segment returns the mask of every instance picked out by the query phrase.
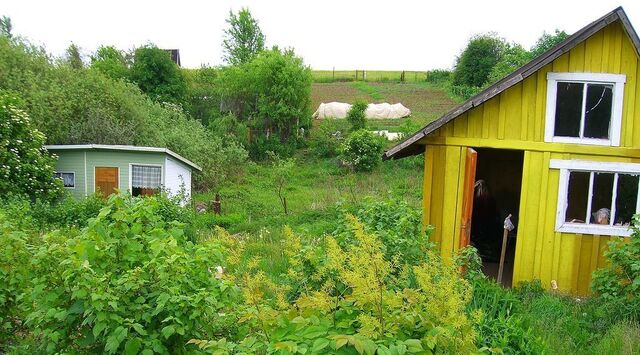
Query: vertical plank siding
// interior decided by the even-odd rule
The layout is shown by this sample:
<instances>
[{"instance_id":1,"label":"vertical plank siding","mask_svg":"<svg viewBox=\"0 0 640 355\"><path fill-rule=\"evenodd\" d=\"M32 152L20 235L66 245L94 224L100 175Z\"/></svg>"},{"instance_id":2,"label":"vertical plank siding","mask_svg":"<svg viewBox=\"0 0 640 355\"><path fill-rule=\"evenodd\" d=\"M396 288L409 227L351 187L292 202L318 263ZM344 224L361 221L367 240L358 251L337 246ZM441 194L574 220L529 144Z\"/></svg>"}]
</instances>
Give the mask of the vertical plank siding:
<instances>
[{"instance_id":1,"label":"vertical plank siding","mask_svg":"<svg viewBox=\"0 0 640 355\"><path fill-rule=\"evenodd\" d=\"M549 168L550 159L576 159L602 161L639 162L624 156L585 155L572 152L576 145L563 145L564 154L526 149L526 142L544 143L547 78L547 72L601 72L627 75L624 90L621 147L640 147L640 122L633 122L640 118L640 71L639 59L633 45L618 22L614 22L593 35L534 74L479 106L472 109L432 133L426 140L423 223L435 226L433 237L444 256L450 256L457 250L462 202L462 185L465 161L463 153L467 146L473 147L479 141L485 147L506 148L513 142L518 142L512 149L525 147L519 221L513 283L540 278L544 287L550 287L551 281L555 279L561 292L583 295L589 292L592 271L606 263L603 253L611 237L555 232L555 223L559 183L559 170ZM457 143L449 144L446 138L455 138ZM464 144L464 139L470 139L470 144Z\"/></svg>"}]
</instances>

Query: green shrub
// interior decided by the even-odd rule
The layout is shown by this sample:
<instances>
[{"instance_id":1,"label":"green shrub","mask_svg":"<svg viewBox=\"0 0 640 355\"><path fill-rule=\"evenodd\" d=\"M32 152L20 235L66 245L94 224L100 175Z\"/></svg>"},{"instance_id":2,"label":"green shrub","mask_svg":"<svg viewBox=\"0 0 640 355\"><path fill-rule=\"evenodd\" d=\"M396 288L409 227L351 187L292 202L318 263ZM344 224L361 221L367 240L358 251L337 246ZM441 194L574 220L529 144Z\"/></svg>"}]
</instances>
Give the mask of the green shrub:
<instances>
[{"instance_id":1,"label":"green shrub","mask_svg":"<svg viewBox=\"0 0 640 355\"><path fill-rule=\"evenodd\" d=\"M346 139L341 148L340 157L346 162L356 171L371 171L381 163L384 146L385 142L383 138L373 133L366 130L360 130L353 133Z\"/></svg>"},{"instance_id":2,"label":"green shrub","mask_svg":"<svg viewBox=\"0 0 640 355\"><path fill-rule=\"evenodd\" d=\"M269 152L271 152L281 157L289 157L294 154L298 143L296 140L292 139L286 142L282 142L279 138L273 135L267 137L264 135L257 135L249 145L248 148L249 157L255 161L264 161L270 157Z\"/></svg>"},{"instance_id":3,"label":"green shrub","mask_svg":"<svg viewBox=\"0 0 640 355\"><path fill-rule=\"evenodd\" d=\"M640 313L640 214L633 217L632 230L632 234L630 238L614 238L609 243L609 248L605 253L605 257L610 261L607 265L597 270L593 273L592 284L592 290L599 296L601 300L612 305L611 309L616 312L617 316L623 319L639 319Z\"/></svg>"},{"instance_id":4,"label":"green shrub","mask_svg":"<svg viewBox=\"0 0 640 355\"><path fill-rule=\"evenodd\" d=\"M232 139L241 146L246 146L249 138L249 129L246 124L237 119L233 114L228 114L226 115L209 120L208 125L209 130L217 137L221 137L226 140Z\"/></svg>"},{"instance_id":5,"label":"green shrub","mask_svg":"<svg viewBox=\"0 0 640 355\"><path fill-rule=\"evenodd\" d=\"M311 130L309 142L309 146L314 155L321 158L326 158L335 157L338 155L340 146L348 129L345 125L343 120L323 119L318 126Z\"/></svg>"},{"instance_id":6,"label":"green shrub","mask_svg":"<svg viewBox=\"0 0 640 355\"><path fill-rule=\"evenodd\" d=\"M60 181L53 178L55 162L55 158L50 155L43 146L45 142L45 136L33 126L28 114L22 109L23 103L16 95L0 91L0 196L6 196L10 194L25 195L33 199L38 198L52 199L60 195L63 190Z\"/></svg>"},{"instance_id":7,"label":"green shrub","mask_svg":"<svg viewBox=\"0 0 640 355\"><path fill-rule=\"evenodd\" d=\"M366 119L365 112L368 106L367 102L360 100L356 100L351 107L347 113L346 120L350 123L352 131L355 131L366 128Z\"/></svg>"},{"instance_id":8,"label":"green shrub","mask_svg":"<svg viewBox=\"0 0 640 355\"><path fill-rule=\"evenodd\" d=\"M410 207L404 202L395 200L379 201L367 199L356 208L341 207L341 215L353 214L364 226L366 231L375 234L382 243L383 250L386 258L391 259L395 258L403 260L406 264L414 265L423 261L427 251L433 245L428 241L432 229L423 230L421 219L421 211ZM352 244L355 236L352 224L348 217L343 216L333 234L342 245Z\"/></svg>"},{"instance_id":9,"label":"green shrub","mask_svg":"<svg viewBox=\"0 0 640 355\"><path fill-rule=\"evenodd\" d=\"M44 235L39 243L30 247L29 273L32 277L29 289L25 294L26 323L41 351L54 352L78 352L135 353L140 352L183 353L188 339L224 334L227 322L224 312L235 298L234 287L212 275L211 270L223 262L223 250L216 240L206 240L196 245L185 239L183 223L163 220L160 216L161 206L157 198L136 199L113 195L95 219L91 219L87 227L76 235L54 232Z\"/></svg>"},{"instance_id":10,"label":"green shrub","mask_svg":"<svg viewBox=\"0 0 640 355\"><path fill-rule=\"evenodd\" d=\"M452 73L450 70L442 69L436 69L428 72L427 75L426 81L430 83L437 84L449 83L450 82L452 77Z\"/></svg>"}]
</instances>

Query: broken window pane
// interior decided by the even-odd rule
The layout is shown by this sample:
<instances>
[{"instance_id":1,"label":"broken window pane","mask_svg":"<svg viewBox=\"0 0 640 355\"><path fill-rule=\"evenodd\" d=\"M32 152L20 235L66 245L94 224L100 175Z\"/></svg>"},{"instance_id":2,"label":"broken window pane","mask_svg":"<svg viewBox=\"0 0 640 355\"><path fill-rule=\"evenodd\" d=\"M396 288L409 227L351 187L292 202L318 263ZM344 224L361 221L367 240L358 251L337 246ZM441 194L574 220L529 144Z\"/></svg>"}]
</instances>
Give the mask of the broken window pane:
<instances>
[{"instance_id":1,"label":"broken window pane","mask_svg":"<svg viewBox=\"0 0 640 355\"><path fill-rule=\"evenodd\" d=\"M613 85L609 84L588 84L587 89L585 116L585 124L583 136L588 138L609 139L609 130L612 112Z\"/></svg>"},{"instance_id":2,"label":"broken window pane","mask_svg":"<svg viewBox=\"0 0 640 355\"><path fill-rule=\"evenodd\" d=\"M579 223L585 223L585 219L587 212L587 205L590 174L589 172L583 172L573 171L569 173L569 177L567 201L567 207L565 219L566 222Z\"/></svg>"},{"instance_id":3,"label":"broken window pane","mask_svg":"<svg viewBox=\"0 0 640 355\"><path fill-rule=\"evenodd\" d=\"M618 177L617 194L615 208L616 208L614 222L615 225L627 226L631 224L632 218L636 211L639 178L638 175L619 174Z\"/></svg>"},{"instance_id":4,"label":"broken window pane","mask_svg":"<svg viewBox=\"0 0 640 355\"><path fill-rule=\"evenodd\" d=\"M579 137L583 103L582 101L583 97L584 83L557 82L557 94L555 118L555 123L554 136Z\"/></svg>"},{"instance_id":5,"label":"broken window pane","mask_svg":"<svg viewBox=\"0 0 640 355\"><path fill-rule=\"evenodd\" d=\"M591 210L590 223L597 224L609 224L610 216L610 211L612 200L614 173L594 173L593 188L591 206Z\"/></svg>"}]
</instances>

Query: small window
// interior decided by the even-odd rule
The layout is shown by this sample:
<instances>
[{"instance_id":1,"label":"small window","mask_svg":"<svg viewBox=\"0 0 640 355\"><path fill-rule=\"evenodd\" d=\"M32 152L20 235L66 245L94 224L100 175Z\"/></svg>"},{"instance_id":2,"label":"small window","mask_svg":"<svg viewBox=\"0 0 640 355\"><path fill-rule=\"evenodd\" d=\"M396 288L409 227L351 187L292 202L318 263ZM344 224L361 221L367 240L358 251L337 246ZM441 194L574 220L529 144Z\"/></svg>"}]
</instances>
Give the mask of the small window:
<instances>
[{"instance_id":1,"label":"small window","mask_svg":"<svg viewBox=\"0 0 640 355\"><path fill-rule=\"evenodd\" d=\"M63 186L66 188L74 188L75 186L75 173L73 172L54 172L54 177L62 180L63 182Z\"/></svg>"},{"instance_id":2,"label":"small window","mask_svg":"<svg viewBox=\"0 0 640 355\"><path fill-rule=\"evenodd\" d=\"M556 224L556 230L562 232L627 236L631 234L629 228L632 222L633 215L639 212L639 204L638 195L640 180L640 164L573 161L552 160L551 168L561 168L561 176L558 200L558 216Z\"/></svg>"},{"instance_id":3,"label":"small window","mask_svg":"<svg viewBox=\"0 0 640 355\"><path fill-rule=\"evenodd\" d=\"M586 73L548 73L548 102L545 141L550 142L574 143L619 146L620 134L623 87L626 80L625 75Z\"/></svg>"},{"instance_id":4,"label":"small window","mask_svg":"<svg viewBox=\"0 0 640 355\"><path fill-rule=\"evenodd\" d=\"M133 196L149 196L159 192L162 182L162 168L159 166L133 165L131 166L132 174L132 190L131 192Z\"/></svg>"}]
</instances>

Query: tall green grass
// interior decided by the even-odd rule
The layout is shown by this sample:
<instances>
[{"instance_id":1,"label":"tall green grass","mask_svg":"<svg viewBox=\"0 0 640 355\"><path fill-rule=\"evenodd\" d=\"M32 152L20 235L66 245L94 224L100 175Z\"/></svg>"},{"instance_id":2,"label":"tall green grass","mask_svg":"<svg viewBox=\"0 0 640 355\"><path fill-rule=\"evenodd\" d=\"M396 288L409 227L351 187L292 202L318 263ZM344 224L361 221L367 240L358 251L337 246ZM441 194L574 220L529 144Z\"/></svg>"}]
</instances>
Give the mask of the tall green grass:
<instances>
[{"instance_id":1,"label":"tall green grass","mask_svg":"<svg viewBox=\"0 0 640 355\"><path fill-rule=\"evenodd\" d=\"M369 71L357 70L313 70L312 73L313 81L320 83L354 81L385 82L422 82L426 80L427 76L427 71L404 71L404 78L403 76L403 71L381 71L373 70Z\"/></svg>"}]
</instances>

